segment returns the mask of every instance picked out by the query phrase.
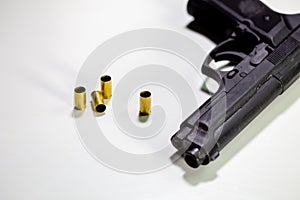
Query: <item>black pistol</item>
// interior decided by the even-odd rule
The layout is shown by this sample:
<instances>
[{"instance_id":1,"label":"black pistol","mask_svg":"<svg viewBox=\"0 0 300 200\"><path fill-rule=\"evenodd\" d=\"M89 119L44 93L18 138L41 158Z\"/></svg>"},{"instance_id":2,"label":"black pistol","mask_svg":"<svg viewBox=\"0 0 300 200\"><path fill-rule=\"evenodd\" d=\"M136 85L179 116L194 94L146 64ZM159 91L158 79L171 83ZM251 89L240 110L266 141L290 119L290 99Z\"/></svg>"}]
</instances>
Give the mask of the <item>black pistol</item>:
<instances>
[{"instance_id":1,"label":"black pistol","mask_svg":"<svg viewBox=\"0 0 300 200\"><path fill-rule=\"evenodd\" d=\"M210 52L202 66L202 73L218 82L220 88L210 98L187 119L181 124L180 129L171 139L172 144L184 158L186 163L193 168L208 164L219 156L219 152L232 140L277 97L287 90L300 76L300 15L288 15L275 12L258 0L190 0L188 4L188 11L195 19L188 27L198 32L205 35L217 44L216 48ZM229 65L234 67L229 71L212 68L211 63L222 61L227 61Z\"/></svg>"}]
</instances>

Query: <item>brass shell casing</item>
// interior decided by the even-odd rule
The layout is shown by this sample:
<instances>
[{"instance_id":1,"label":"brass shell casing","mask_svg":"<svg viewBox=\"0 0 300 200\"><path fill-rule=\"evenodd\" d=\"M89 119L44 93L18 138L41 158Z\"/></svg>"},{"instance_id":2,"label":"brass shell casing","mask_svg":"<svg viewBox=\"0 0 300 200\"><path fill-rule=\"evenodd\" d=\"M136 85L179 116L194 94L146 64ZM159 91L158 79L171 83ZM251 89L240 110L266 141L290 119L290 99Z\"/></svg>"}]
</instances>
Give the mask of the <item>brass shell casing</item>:
<instances>
[{"instance_id":1,"label":"brass shell casing","mask_svg":"<svg viewBox=\"0 0 300 200\"><path fill-rule=\"evenodd\" d=\"M84 87L80 86L79 86L74 89L74 109L78 110L82 110L81 111L86 109L86 89Z\"/></svg>"},{"instance_id":2,"label":"brass shell casing","mask_svg":"<svg viewBox=\"0 0 300 200\"><path fill-rule=\"evenodd\" d=\"M104 99L110 99L112 96L112 81L110 76L106 75L105 75L100 78L101 84L101 89L103 96Z\"/></svg>"},{"instance_id":3,"label":"brass shell casing","mask_svg":"<svg viewBox=\"0 0 300 200\"><path fill-rule=\"evenodd\" d=\"M102 113L106 110L106 106L105 106L103 97L102 92L98 91L94 91L94 93L93 91L91 95L92 97L92 103L93 109L95 112Z\"/></svg>"},{"instance_id":4,"label":"brass shell casing","mask_svg":"<svg viewBox=\"0 0 300 200\"><path fill-rule=\"evenodd\" d=\"M140 94L140 115L150 115L151 113L151 93L148 91L142 91Z\"/></svg>"}]
</instances>

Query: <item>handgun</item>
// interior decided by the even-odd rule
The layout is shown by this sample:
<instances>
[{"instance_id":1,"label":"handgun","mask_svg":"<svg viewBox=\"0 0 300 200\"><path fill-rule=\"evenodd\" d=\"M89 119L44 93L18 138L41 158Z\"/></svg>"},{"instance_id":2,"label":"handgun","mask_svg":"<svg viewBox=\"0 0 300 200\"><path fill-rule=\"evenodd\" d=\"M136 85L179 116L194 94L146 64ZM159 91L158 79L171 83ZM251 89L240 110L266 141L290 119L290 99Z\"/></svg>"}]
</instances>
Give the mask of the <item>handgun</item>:
<instances>
[{"instance_id":1,"label":"handgun","mask_svg":"<svg viewBox=\"0 0 300 200\"><path fill-rule=\"evenodd\" d=\"M219 89L200 107L180 125L180 130L173 135L171 139L172 144L190 167L197 168L201 165L206 165L218 158L222 149L229 143L276 98L287 90L300 76L300 14L284 14L276 12L258 0L189 0L188 5L188 13L193 16L194 20L188 27L206 36L217 44L204 61L201 72L219 84ZM228 71L223 70L212 67L212 62L219 62L226 61L232 68Z\"/></svg>"}]
</instances>

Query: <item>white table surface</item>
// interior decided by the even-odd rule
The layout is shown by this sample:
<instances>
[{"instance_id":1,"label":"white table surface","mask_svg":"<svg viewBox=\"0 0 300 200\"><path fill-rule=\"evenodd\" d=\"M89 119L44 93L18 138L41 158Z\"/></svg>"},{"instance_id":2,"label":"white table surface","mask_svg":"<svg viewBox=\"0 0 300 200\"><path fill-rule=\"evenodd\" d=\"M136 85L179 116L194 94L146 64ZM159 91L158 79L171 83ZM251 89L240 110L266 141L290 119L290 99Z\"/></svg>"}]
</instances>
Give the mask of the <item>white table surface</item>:
<instances>
[{"instance_id":1,"label":"white table surface","mask_svg":"<svg viewBox=\"0 0 300 200\"><path fill-rule=\"evenodd\" d=\"M143 199L206 199L210 200L219 199L239 200L244 199L285 199L296 200L300 199L300 149L299 113L300 107L300 81L296 82L285 94L280 97L255 120L223 151L219 159L208 166L193 170L185 166L182 160L173 165L157 172L137 175L115 171L99 163L83 146L74 126L74 119L71 114L73 105L73 91L77 75L83 63L94 49L112 36L128 31L141 28L160 28L173 30L191 38L208 50L212 48L213 44L200 35L189 30L185 27L192 19L186 12L186 1L182 0L72 0L55 0L49 1L27 0L23 1L13 0L1 0L0 5L0 82L2 86L0 103L1 107L0 118L2 122L0 128L0 200L83 199L128 199L132 200ZM268 5L276 10L288 13L300 13L300 4L298 0L267 0ZM113 120L108 126L114 126ZM178 121L183 120L178 115Z\"/></svg>"}]
</instances>

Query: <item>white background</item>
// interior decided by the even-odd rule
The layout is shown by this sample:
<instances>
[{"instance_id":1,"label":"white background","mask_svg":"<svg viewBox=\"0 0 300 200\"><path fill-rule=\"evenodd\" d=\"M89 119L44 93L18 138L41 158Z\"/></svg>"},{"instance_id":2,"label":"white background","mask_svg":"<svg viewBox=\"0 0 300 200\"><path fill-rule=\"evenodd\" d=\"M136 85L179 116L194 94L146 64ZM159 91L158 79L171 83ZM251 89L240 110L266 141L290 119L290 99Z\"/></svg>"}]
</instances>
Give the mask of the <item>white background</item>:
<instances>
[{"instance_id":1,"label":"white background","mask_svg":"<svg viewBox=\"0 0 300 200\"><path fill-rule=\"evenodd\" d=\"M174 30L188 36L201 44L207 51L213 47L212 43L201 36L184 28L192 19L186 12L186 0L101 0L97 1L87 0L55 0L49 1L39 0L1 0L0 5L0 67L1 82L0 117L1 121L0 132L0 200L71 199L129 199L134 200L139 199L221 199L300 199L300 160L299 139L300 82L295 83L289 91L278 99L265 111L224 150L218 160L206 167L191 170L181 161L161 171L144 175L135 175L116 172L100 164L84 148L76 131L72 116L73 98L73 90L79 69L91 52L100 44L115 35L138 28L162 28ZM276 10L289 13L300 12L300 4L298 0L270 0L265 2Z\"/></svg>"}]
</instances>

